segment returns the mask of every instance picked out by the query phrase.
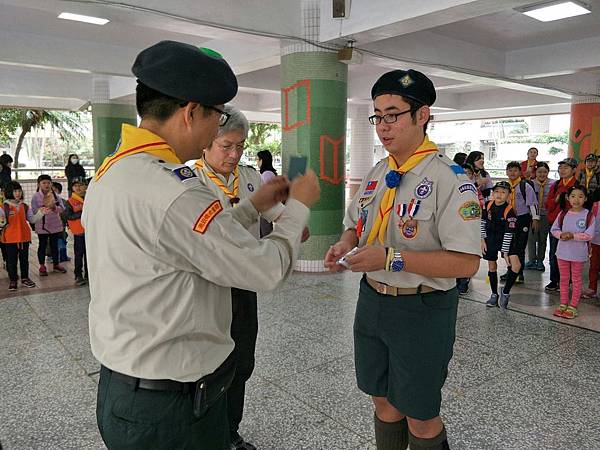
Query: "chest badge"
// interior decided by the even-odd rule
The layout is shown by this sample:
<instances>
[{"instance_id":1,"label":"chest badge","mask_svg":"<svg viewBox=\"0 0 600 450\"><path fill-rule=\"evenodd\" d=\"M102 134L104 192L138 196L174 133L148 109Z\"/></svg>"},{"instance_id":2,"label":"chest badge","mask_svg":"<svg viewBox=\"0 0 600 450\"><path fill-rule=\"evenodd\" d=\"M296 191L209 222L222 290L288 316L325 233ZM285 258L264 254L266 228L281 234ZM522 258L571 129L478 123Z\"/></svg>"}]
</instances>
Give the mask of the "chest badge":
<instances>
[{"instance_id":1,"label":"chest badge","mask_svg":"<svg viewBox=\"0 0 600 450\"><path fill-rule=\"evenodd\" d=\"M586 228L586 220L584 219L579 219L577 222L577 227L581 230L585 230Z\"/></svg>"},{"instance_id":2,"label":"chest badge","mask_svg":"<svg viewBox=\"0 0 600 450\"><path fill-rule=\"evenodd\" d=\"M430 196L432 192L433 185L433 181L430 181L426 178L424 178L416 187L414 192L415 196L419 199L424 199Z\"/></svg>"},{"instance_id":3,"label":"chest badge","mask_svg":"<svg viewBox=\"0 0 600 450\"><path fill-rule=\"evenodd\" d=\"M255 189L252 183L248 183L247 186L248 191L250 192L254 192Z\"/></svg>"},{"instance_id":4,"label":"chest badge","mask_svg":"<svg viewBox=\"0 0 600 450\"><path fill-rule=\"evenodd\" d=\"M401 227L401 233L403 238L409 240L415 239L417 237L418 233L418 222L415 220L411 219L403 223Z\"/></svg>"}]
</instances>

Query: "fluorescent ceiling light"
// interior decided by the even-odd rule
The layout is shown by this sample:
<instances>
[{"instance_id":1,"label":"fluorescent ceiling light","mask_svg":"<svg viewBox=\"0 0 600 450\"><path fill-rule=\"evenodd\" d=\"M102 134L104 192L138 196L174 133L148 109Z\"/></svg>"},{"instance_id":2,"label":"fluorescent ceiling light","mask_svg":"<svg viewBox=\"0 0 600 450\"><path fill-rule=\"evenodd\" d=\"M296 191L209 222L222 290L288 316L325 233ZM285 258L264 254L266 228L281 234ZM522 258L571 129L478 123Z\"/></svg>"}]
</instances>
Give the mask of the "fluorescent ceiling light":
<instances>
[{"instance_id":1,"label":"fluorescent ceiling light","mask_svg":"<svg viewBox=\"0 0 600 450\"><path fill-rule=\"evenodd\" d=\"M534 6L519 10L524 14L540 21L546 22L587 14L591 12L588 6L582 3L575 1L562 1L558 2L554 2L541 4Z\"/></svg>"},{"instance_id":2,"label":"fluorescent ceiling light","mask_svg":"<svg viewBox=\"0 0 600 450\"><path fill-rule=\"evenodd\" d=\"M59 19L63 19L82 22L94 24L99 25L104 25L110 21L107 19L70 13L64 12L58 16Z\"/></svg>"}]
</instances>

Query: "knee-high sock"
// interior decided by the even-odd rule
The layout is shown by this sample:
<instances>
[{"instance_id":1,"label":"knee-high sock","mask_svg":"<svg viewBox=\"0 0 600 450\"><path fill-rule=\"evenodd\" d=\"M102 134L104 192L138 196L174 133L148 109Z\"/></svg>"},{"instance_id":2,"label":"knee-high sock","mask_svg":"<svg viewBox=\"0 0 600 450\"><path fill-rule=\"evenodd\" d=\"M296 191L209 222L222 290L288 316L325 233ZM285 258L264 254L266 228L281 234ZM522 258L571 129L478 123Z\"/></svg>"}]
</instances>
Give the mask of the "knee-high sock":
<instances>
[{"instance_id":1,"label":"knee-high sock","mask_svg":"<svg viewBox=\"0 0 600 450\"><path fill-rule=\"evenodd\" d=\"M498 288L498 279L497 272L494 272L488 271L488 275L490 283L490 286L492 293L498 295L497 286Z\"/></svg>"},{"instance_id":2,"label":"knee-high sock","mask_svg":"<svg viewBox=\"0 0 600 450\"><path fill-rule=\"evenodd\" d=\"M450 448L447 440L447 436L445 428L442 428L441 432L436 436L432 438L424 439L426 438L419 438L415 436L409 432L409 441L411 450L450 450Z\"/></svg>"},{"instance_id":3,"label":"knee-high sock","mask_svg":"<svg viewBox=\"0 0 600 450\"><path fill-rule=\"evenodd\" d=\"M377 450L406 450L408 446L408 428L407 419L405 418L397 422L383 422L374 414L374 424Z\"/></svg>"},{"instance_id":4,"label":"knee-high sock","mask_svg":"<svg viewBox=\"0 0 600 450\"><path fill-rule=\"evenodd\" d=\"M509 269L505 285L502 293L509 294L511 289L515 282L518 275L518 271L517 273L512 271L512 269Z\"/></svg>"}]
</instances>

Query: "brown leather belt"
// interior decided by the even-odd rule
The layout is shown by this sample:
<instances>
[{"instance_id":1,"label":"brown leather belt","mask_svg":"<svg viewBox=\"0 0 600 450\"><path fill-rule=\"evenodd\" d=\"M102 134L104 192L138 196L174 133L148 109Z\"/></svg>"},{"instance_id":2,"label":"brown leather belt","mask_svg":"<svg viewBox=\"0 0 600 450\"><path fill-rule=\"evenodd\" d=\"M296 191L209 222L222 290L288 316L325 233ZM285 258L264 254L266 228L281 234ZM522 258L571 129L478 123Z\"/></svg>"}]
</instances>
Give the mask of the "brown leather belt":
<instances>
[{"instance_id":1,"label":"brown leather belt","mask_svg":"<svg viewBox=\"0 0 600 450\"><path fill-rule=\"evenodd\" d=\"M402 288L385 284L377 281L367 276L366 279L367 283L377 292L380 294L393 296L412 295L434 292L436 289L430 287L425 285L421 285L415 288Z\"/></svg>"}]
</instances>

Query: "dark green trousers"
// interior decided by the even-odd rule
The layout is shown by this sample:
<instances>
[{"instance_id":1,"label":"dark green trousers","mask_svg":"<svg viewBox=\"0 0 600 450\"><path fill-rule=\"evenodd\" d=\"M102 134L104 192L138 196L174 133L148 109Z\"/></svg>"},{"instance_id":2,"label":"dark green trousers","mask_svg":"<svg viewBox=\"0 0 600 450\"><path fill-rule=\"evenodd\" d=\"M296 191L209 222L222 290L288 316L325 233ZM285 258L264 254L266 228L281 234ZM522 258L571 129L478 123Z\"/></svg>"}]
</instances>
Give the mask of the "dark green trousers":
<instances>
[{"instance_id":1,"label":"dark green trousers","mask_svg":"<svg viewBox=\"0 0 600 450\"><path fill-rule=\"evenodd\" d=\"M193 414L193 393L138 389L113 377L110 371L102 367L99 381L97 405L97 418L99 430L108 449L147 450L174 450L178 449L195 450L225 450L230 448L229 433L227 418L226 395L223 395L200 419Z\"/></svg>"},{"instance_id":2,"label":"dark green trousers","mask_svg":"<svg viewBox=\"0 0 600 450\"><path fill-rule=\"evenodd\" d=\"M258 329L257 304L257 293L233 288L231 290L233 315L231 329L231 336L235 343L234 354L236 362L236 373L227 394L227 407L232 442L237 439L239 426L243 416L245 389L245 384L252 374L255 366L255 351Z\"/></svg>"}]
</instances>

